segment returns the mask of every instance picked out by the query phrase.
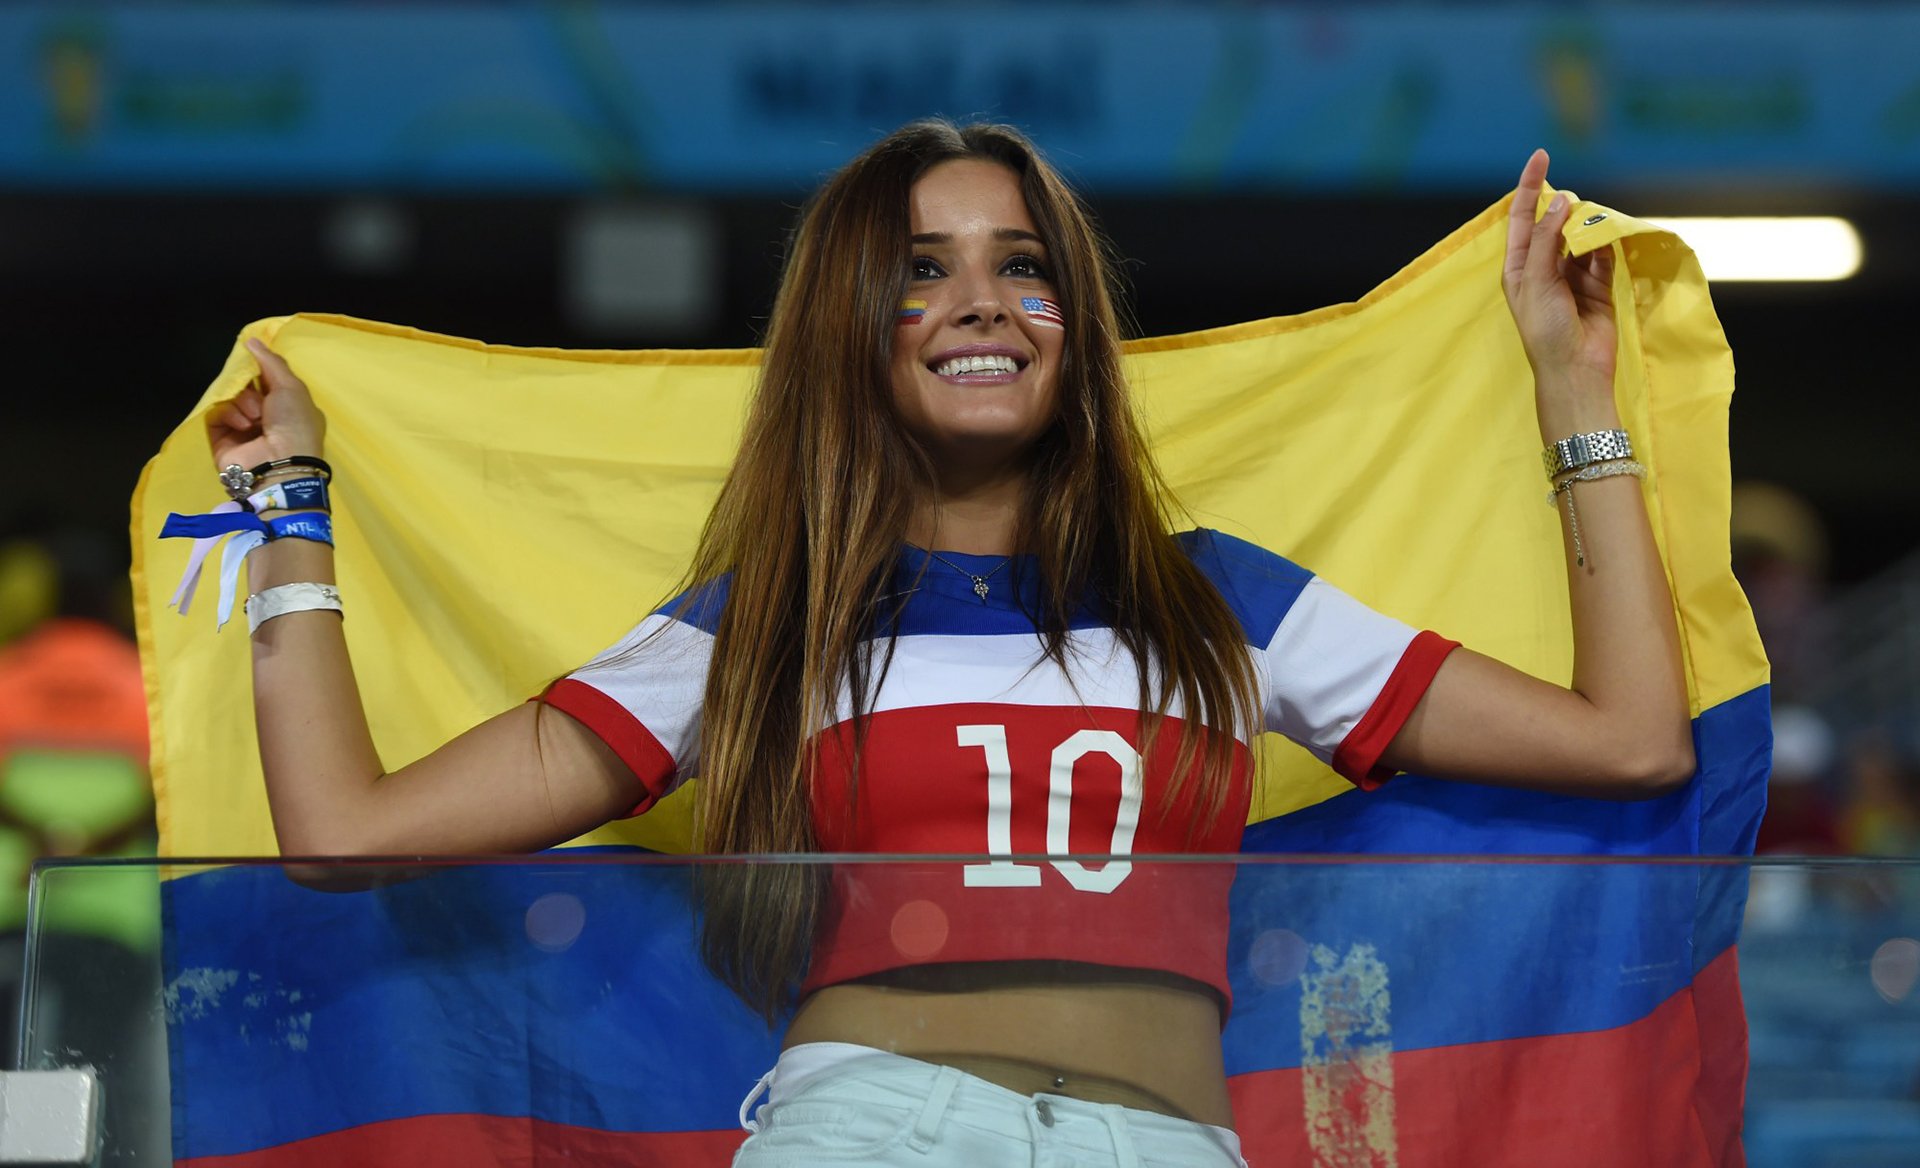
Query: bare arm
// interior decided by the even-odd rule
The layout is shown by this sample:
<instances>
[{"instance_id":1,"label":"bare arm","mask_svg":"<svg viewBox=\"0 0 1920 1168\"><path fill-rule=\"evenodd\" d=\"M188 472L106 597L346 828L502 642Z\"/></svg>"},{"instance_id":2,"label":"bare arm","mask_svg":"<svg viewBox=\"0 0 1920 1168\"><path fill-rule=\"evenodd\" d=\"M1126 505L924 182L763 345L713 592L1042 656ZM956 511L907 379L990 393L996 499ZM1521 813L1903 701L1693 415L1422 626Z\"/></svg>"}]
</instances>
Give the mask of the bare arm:
<instances>
[{"instance_id":1,"label":"bare arm","mask_svg":"<svg viewBox=\"0 0 1920 1168\"><path fill-rule=\"evenodd\" d=\"M1570 690L1546 683L1482 655L1462 649L1451 654L1381 760L1396 769L1574 794L1632 798L1658 794L1684 783L1695 767L1674 605L1636 478L1620 475L1574 486L1585 565L1576 563L1570 533L1565 543L1576 662ZM1616 334L1611 300L1612 254L1605 249L1577 259L1560 255L1560 232L1571 209L1564 201L1535 225L1533 215L1547 170L1546 154L1537 151L1523 171L1510 216L1504 287L1534 371L1537 408L1543 445L1577 433L1620 427L1613 391Z\"/></svg>"},{"instance_id":2,"label":"bare arm","mask_svg":"<svg viewBox=\"0 0 1920 1168\"><path fill-rule=\"evenodd\" d=\"M387 774L372 742L338 613L307 610L267 620L253 637L252 655L256 725L275 831L283 855L334 855L414 853L466 854L533 850L563 842L631 809L639 793L636 778L605 743L568 715L527 702L477 726L415 763ZM263 383L216 409L208 422L216 465L252 465L275 458L319 454L326 426L305 387L281 358L256 342L249 343L262 367ZM335 583L333 548L299 539L281 539L260 547L247 559L250 591L296 582Z\"/></svg>"}]
</instances>

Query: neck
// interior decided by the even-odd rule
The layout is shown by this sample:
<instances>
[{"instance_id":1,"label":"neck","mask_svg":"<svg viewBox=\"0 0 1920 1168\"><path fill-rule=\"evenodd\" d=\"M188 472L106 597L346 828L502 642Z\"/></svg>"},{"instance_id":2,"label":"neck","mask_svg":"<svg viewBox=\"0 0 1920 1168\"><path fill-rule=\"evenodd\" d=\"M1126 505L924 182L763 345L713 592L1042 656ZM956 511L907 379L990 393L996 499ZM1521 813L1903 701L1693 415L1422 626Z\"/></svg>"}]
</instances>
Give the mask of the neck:
<instances>
[{"instance_id":1,"label":"neck","mask_svg":"<svg viewBox=\"0 0 1920 1168\"><path fill-rule=\"evenodd\" d=\"M1016 545L1019 515L1026 484L1023 474L970 484L963 492L943 492L936 490L917 500L907 531L907 540L921 547L980 555L1011 555L1020 550Z\"/></svg>"}]
</instances>

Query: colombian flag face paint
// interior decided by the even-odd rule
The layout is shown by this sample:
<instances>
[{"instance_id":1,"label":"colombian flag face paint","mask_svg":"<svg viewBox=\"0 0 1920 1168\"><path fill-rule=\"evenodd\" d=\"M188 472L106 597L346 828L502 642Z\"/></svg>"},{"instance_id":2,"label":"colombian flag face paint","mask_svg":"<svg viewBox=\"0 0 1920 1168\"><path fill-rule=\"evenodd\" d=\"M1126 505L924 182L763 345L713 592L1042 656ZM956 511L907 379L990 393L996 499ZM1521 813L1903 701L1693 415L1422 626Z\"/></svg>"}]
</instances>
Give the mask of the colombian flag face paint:
<instances>
[{"instance_id":1,"label":"colombian flag face paint","mask_svg":"<svg viewBox=\"0 0 1920 1168\"><path fill-rule=\"evenodd\" d=\"M927 306L927 302L921 299L907 298L902 301L897 312L896 323L900 325L914 325L920 323L925 313Z\"/></svg>"}]
</instances>

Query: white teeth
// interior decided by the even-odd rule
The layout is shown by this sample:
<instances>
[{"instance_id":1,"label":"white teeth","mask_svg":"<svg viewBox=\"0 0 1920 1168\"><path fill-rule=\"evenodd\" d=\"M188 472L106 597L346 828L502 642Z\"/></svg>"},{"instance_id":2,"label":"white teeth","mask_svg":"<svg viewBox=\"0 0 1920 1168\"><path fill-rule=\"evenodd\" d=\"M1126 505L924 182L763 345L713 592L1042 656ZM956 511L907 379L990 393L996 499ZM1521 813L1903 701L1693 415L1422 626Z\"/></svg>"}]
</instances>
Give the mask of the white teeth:
<instances>
[{"instance_id":1,"label":"white teeth","mask_svg":"<svg viewBox=\"0 0 1920 1168\"><path fill-rule=\"evenodd\" d=\"M1014 358L1002 355L973 355L953 358L943 362L934 369L939 376L955 376L974 373L1017 373L1018 365Z\"/></svg>"}]
</instances>

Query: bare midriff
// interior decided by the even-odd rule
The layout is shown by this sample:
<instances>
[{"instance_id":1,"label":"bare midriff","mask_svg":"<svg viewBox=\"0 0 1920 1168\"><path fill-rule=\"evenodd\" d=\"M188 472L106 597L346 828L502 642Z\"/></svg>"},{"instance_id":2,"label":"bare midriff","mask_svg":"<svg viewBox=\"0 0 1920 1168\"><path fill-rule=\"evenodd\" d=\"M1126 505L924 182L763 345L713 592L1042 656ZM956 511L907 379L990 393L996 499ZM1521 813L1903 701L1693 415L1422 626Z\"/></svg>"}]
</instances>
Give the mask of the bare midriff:
<instances>
[{"instance_id":1,"label":"bare midriff","mask_svg":"<svg viewBox=\"0 0 1920 1168\"><path fill-rule=\"evenodd\" d=\"M786 1046L815 1042L854 1043L958 1069L1021 1094L1054 1094L1162 1113L1227 1128L1234 1127L1222 1063L1220 1005L1215 995L1194 981L1150 971L1117 970L1066 963L1021 962L938 966L896 971L819 989L802 1002L786 1034Z\"/></svg>"}]
</instances>

